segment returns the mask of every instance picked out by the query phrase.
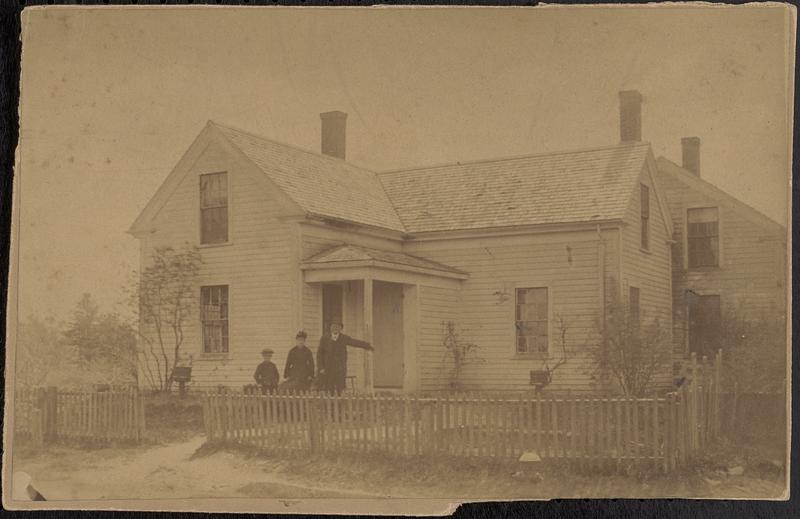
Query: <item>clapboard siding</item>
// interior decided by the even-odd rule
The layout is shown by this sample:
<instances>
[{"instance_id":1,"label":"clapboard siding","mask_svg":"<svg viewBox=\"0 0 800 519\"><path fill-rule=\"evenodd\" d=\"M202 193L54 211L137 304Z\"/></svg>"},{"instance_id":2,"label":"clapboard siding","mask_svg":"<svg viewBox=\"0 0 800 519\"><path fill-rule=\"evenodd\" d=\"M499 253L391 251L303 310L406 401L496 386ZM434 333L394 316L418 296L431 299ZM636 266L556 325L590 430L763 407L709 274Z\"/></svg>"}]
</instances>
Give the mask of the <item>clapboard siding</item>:
<instances>
[{"instance_id":1,"label":"clapboard siding","mask_svg":"<svg viewBox=\"0 0 800 519\"><path fill-rule=\"evenodd\" d=\"M635 186L632 199L627 210L622 235L623 244L622 291L620 302L627 304L630 286L639 288L639 305L641 318L644 323L656 322L669 332L672 326L672 292L670 254L670 241L663 215L667 208L660 207L659 191L662 187L653 179L646 165L638 181L648 187L650 203L649 220L649 246L646 250L641 247L641 190L639 185ZM659 373L658 380L661 384L669 384L671 367L666 363L663 370Z\"/></svg>"},{"instance_id":2,"label":"clapboard siding","mask_svg":"<svg viewBox=\"0 0 800 519\"><path fill-rule=\"evenodd\" d=\"M445 350L443 343L444 323L451 321L455 323L458 331L461 329L458 312L460 305L458 290L438 287L419 286L419 318L417 354L417 367L419 375L419 385L421 390L435 390L447 388L452 366L452 362L445 359Z\"/></svg>"},{"instance_id":3,"label":"clapboard siding","mask_svg":"<svg viewBox=\"0 0 800 519\"><path fill-rule=\"evenodd\" d=\"M178 247L185 243L199 245L199 174L227 171L229 179L229 245L199 246L202 262L196 292L199 299L200 285L225 284L229 286L229 355L206 355L202 351L199 309L186 327L183 354L193 356L193 386L199 388L221 384L235 386L251 383L255 367L260 361L260 351L265 347L272 347L276 353L273 361L281 368L292 342L291 285L297 270L291 225L278 220L279 211L271 194L219 145L212 143L200 155L188 173L155 216L153 223L156 230L142 241L143 256L146 261L154 247L166 245Z\"/></svg>"},{"instance_id":4,"label":"clapboard siding","mask_svg":"<svg viewBox=\"0 0 800 519\"><path fill-rule=\"evenodd\" d=\"M703 295L719 294L723 313L746 311L751 317L776 312L785 313L787 288L786 247L785 235L778 225L763 225L757 222L762 218L754 218L732 198L719 192L713 197L692 186L675 175L685 174L664 172L657 178L668 198L674 233L674 247L672 267L673 277L673 304L675 311L675 322L673 334L674 350L676 354L685 354L688 346L687 333L687 309L684 295L687 288ZM686 239L685 230L687 209L695 207L717 207L719 212L720 254L720 268L688 269L685 256Z\"/></svg>"},{"instance_id":5,"label":"clapboard siding","mask_svg":"<svg viewBox=\"0 0 800 519\"><path fill-rule=\"evenodd\" d=\"M477 344L476 359L483 359L465 365L462 383L469 389L529 389L529 370L543 368L544 359L518 358L515 352L514 311L515 287L549 286L553 318L550 330L550 367L562 357L557 320L562 316L567 326L567 363L555 372L552 387L558 389L588 390L593 388L590 374L593 364L589 350L598 344L597 324L601 313L603 292L600 284L614 284L619 263L617 256L618 232L605 229L600 236L594 231L567 232L509 237L460 239L407 243L406 252L449 265L469 273L469 279L462 282L461 291L437 291L423 286L420 295L421 333L419 347L422 389L434 389L447 384L452 365L444 365L443 320L455 320L461 340ZM601 282L600 266L604 263L606 278ZM600 249L601 237L606 249Z\"/></svg>"}]
</instances>

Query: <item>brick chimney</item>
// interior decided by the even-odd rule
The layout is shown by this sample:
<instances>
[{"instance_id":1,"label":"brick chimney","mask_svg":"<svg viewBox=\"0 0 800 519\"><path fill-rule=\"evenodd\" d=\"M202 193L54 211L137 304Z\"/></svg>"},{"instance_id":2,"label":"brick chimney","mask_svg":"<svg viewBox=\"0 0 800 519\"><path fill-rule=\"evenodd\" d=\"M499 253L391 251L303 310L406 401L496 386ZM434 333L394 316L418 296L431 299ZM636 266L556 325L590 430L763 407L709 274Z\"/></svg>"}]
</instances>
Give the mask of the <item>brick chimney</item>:
<instances>
[{"instance_id":1,"label":"brick chimney","mask_svg":"<svg viewBox=\"0 0 800 519\"><path fill-rule=\"evenodd\" d=\"M700 175L700 139L697 137L686 137L681 139L682 151L682 167L699 177Z\"/></svg>"},{"instance_id":2,"label":"brick chimney","mask_svg":"<svg viewBox=\"0 0 800 519\"><path fill-rule=\"evenodd\" d=\"M321 153L342 159L345 159L346 141L346 124L347 114L340 111L333 111L320 114L321 122Z\"/></svg>"},{"instance_id":3,"label":"brick chimney","mask_svg":"<svg viewBox=\"0 0 800 519\"><path fill-rule=\"evenodd\" d=\"M620 138L621 142L641 141L642 132L641 131L641 112L642 96L638 91L633 90L619 92L620 104Z\"/></svg>"}]
</instances>

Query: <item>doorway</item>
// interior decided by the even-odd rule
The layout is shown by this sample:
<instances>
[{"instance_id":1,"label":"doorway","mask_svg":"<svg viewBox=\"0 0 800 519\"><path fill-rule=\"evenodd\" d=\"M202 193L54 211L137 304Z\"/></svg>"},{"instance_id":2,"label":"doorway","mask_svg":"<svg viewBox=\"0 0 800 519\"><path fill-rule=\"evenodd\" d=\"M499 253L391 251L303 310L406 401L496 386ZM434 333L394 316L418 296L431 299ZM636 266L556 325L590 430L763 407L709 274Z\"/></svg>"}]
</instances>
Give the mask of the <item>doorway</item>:
<instances>
[{"instance_id":1,"label":"doorway","mask_svg":"<svg viewBox=\"0 0 800 519\"><path fill-rule=\"evenodd\" d=\"M322 289L322 328L321 335L329 334L331 322L337 322L342 323L343 317L343 286L339 284L323 284Z\"/></svg>"}]
</instances>

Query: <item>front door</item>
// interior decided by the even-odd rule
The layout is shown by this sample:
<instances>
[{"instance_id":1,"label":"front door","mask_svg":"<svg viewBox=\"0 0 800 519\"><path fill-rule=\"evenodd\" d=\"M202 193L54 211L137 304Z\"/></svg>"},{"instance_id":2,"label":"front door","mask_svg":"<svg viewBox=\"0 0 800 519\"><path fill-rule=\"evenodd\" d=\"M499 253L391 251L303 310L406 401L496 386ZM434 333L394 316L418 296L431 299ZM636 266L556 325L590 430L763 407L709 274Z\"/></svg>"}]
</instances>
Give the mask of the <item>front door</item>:
<instances>
[{"instance_id":1,"label":"front door","mask_svg":"<svg viewBox=\"0 0 800 519\"><path fill-rule=\"evenodd\" d=\"M373 357L373 366L374 372L373 385L377 388L402 388L404 376L403 325L403 284L375 281L373 287L373 345L375 349Z\"/></svg>"},{"instance_id":2,"label":"front door","mask_svg":"<svg viewBox=\"0 0 800 519\"><path fill-rule=\"evenodd\" d=\"M343 289L342 285L336 284L323 284L322 291L322 335L329 333L331 322L337 322L342 323L343 313Z\"/></svg>"}]
</instances>

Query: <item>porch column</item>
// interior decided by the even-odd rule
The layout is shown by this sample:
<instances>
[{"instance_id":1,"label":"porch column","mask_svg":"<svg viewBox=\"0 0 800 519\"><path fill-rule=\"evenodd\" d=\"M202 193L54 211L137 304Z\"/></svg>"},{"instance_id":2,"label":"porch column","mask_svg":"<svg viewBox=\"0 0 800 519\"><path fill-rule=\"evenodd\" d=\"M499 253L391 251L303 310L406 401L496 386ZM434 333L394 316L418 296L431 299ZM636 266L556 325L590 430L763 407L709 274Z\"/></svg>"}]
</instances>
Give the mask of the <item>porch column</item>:
<instances>
[{"instance_id":1,"label":"porch column","mask_svg":"<svg viewBox=\"0 0 800 519\"><path fill-rule=\"evenodd\" d=\"M372 330L373 318L373 280L369 277L365 277L363 281L363 307L364 337L363 339L373 345L373 334ZM373 359L372 352L364 350L364 387L366 392L370 393L374 393L373 376Z\"/></svg>"}]
</instances>

